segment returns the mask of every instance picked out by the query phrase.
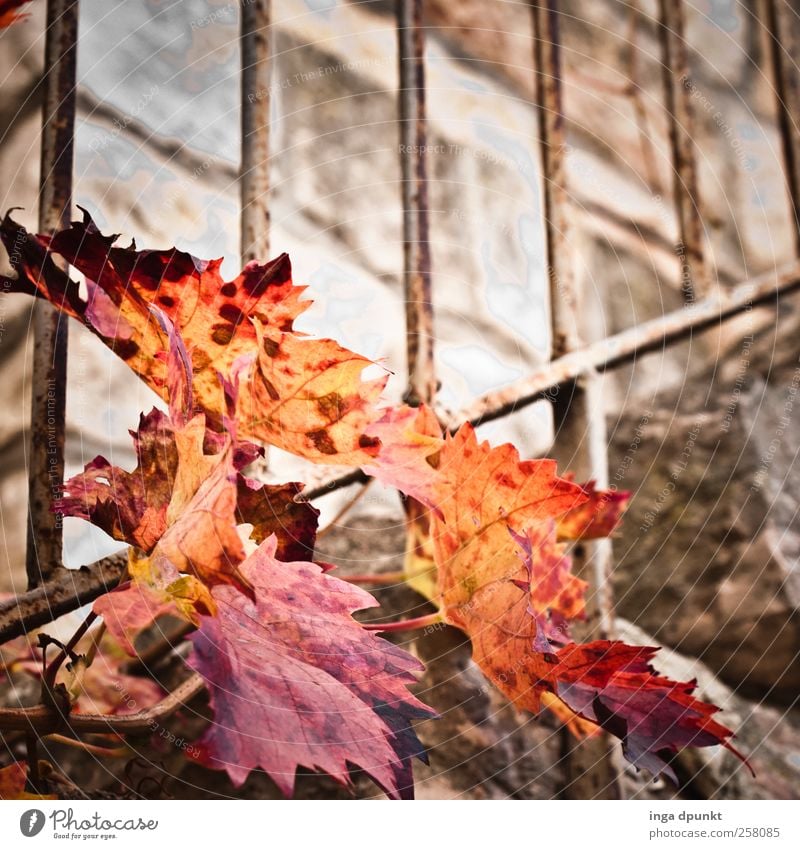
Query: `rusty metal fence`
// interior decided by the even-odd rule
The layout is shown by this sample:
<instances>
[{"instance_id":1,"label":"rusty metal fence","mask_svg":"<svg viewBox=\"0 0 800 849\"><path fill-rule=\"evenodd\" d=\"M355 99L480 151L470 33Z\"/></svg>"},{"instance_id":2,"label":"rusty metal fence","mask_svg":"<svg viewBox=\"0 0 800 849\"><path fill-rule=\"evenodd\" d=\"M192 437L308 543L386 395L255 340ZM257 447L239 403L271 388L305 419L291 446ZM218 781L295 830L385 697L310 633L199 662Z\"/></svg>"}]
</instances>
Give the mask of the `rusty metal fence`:
<instances>
[{"instance_id":1,"label":"rusty metal fence","mask_svg":"<svg viewBox=\"0 0 800 849\"><path fill-rule=\"evenodd\" d=\"M800 113L800 80L792 57L793 43L786 0L766 0L763 5L786 179L798 260L724 291L715 284L704 244L703 204L699 193L690 68L684 30L685 4L676 0L659 0L659 33L679 241L676 252L685 307L588 345L579 338L580 303L567 238L570 225L570 203L567 184L559 0L531 2L535 102L542 180L552 341L550 362L505 388L474 399L463 411L439 417L450 430L467 420L476 425L497 419L542 399L552 402L557 439L552 452L557 459L567 456L579 475L607 483L605 422L598 384L601 374L721 324L756 305L777 308L785 297L800 288L800 131L794 117ZM34 324L33 402L29 457L28 592L0 605L0 643L93 600L118 582L125 566L125 557L118 554L74 571L63 568L61 531L50 509L51 498L63 481L64 420L67 349L65 322L47 302L36 300ZM431 265L426 148L425 33L423 0L396 0L399 72L398 123L403 212L403 279L406 310L407 402L436 404L437 382L434 351L434 278ZM247 99L247 90L270 91L270 34L273 23L272 0L241 0L241 259L265 259L269 249L269 96ZM78 0L48 0L43 101L39 230L46 233L64 225L70 218L75 110ZM603 738L568 750L569 796L588 798L619 795L616 767ZM596 587L587 623L579 637L589 639L612 635L614 616L608 576L611 552L605 539L575 552L575 570ZM361 471L354 471L306 491L310 500L367 480ZM183 687L158 708L168 710L195 691Z\"/></svg>"}]
</instances>

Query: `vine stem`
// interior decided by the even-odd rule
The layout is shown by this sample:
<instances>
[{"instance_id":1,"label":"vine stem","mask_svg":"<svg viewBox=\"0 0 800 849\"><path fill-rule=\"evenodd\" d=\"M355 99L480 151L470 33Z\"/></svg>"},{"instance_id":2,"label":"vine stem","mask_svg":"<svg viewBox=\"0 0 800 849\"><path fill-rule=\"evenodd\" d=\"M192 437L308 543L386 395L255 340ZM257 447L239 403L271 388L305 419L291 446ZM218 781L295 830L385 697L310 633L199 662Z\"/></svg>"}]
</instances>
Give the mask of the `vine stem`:
<instances>
[{"instance_id":1,"label":"vine stem","mask_svg":"<svg viewBox=\"0 0 800 849\"><path fill-rule=\"evenodd\" d=\"M360 500L374 482L374 478L370 478L358 491L352 498L347 501L328 524L317 533L316 538L318 540L328 534L341 520Z\"/></svg>"},{"instance_id":2,"label":"vine stem","mask_svg":"<svg viewBox=\"0 0 800 849\"><path fill-rule=\"evenodd\" d=\"M20 730L41 736L55 733L60 729L69 729L76 733L115 733L121 736L127 734L140 734L152 730L154 722L167 718L200 693L204 686L204 679L196 672L152 708L134 714L118 715L65 714L43 704L28 708L0 708L0 731Z\"/></svg>"},{"instance_id":3,"label":"vine stem","mask_svg":"<svg viewBox=\"0 0 800 849\"><path fill-rule=\"evenodd\" d=\"M43 677L43 687L50 689L54 686L56 677L60 668L63 663L72 653L80 640L86 633L93 623L97 620L98 615L92 610L78 627L69 640L61 649L56 657L47 667Z\"/></svg>"},{"instance_id":4,"label":"vine stem","mask_svg":"<svg viewBox=\"0 0 800 849\"><path fill-rule=\"evenodd\" d=\"M45 739L59 744L79 749L87 753L102 757L121 758L128 756L131 753L127 746L122 746L113 748L89 743L57 733L47 735Z\"/></svg>"},{"instance_id":5,"label":"vine stem","mask_svg":"<svg viewBox=\"0 0 800 849\"><path fill-rule=\"evenodd\" d=\"M434 613L425 615L415 618L380 624L374 623L366 623L362 626L367 630L371 631L390 632L401 632L419 629L444 622L439 611L438 611Z\"/></svg>"},{"instance_id":6,"label":"vine stem","mask_svg":"<svg viewBox=\"0 0 800 849\"><path fill-rule=\"evenodd\" d=\"M399 584L404 582L405 578L404 572L400 571L392 571L394 572L378 573L372 574L368 573L362 574L343 575L337 577L349 583L382 586Z\"/></svg>"},{"instance_id":7,"label":"vine stem","mask_svg":"<svg viewBox=\"0 0 800 849\"><path fill-rule=\"evenodd\" d=\"M29 770L28 773L28 784L32 792L38 794L40 791L41 780L39 767L38 748L38 738L35 733L28 733L26 736L26 752Z\"/></svg>"}]
</instances>

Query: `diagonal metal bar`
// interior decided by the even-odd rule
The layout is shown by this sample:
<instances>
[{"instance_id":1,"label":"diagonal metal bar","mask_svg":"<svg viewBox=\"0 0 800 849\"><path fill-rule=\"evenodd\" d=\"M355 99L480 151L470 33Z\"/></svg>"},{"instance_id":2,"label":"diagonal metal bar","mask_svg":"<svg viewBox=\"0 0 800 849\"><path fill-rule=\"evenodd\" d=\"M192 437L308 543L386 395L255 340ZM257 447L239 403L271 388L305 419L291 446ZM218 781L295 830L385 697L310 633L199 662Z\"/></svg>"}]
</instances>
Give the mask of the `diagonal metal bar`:
<instances>
[{"instance_id":1,"label":"diagonal metal bar","mask_svg":"<svg viewBox=\"0 0 800 849\"><path fill-rule=\"evenodd\" d=\"M565 163L566 139L562 92L562 67L560 43L558 0L539 0L532 5L535 94L542 174L551 325L551 360L567 355L580 347L579 315L579 294L568 231L570 211ZM571 391L553 398L555 441L550 453L562 468L570 468L583 480L595 479L601 487L607 483L607 465L605 419L598 376L589 369ZM562 793L567 798L619 798L618 774L609 737L605 733L578 743L566 729L562 739L565 751L566 780ZM578 577L589 580L592 591L586 598L586 622L575 624L573 637L582 641L609 637L612 618L609 573L610 561L610 541L577 544L572 550L573 570Z\"/></svg>"},{"instance_id":2,"label":"diagonal metal bar","mask_svg":"<svg viewBox=\"0 0 800 849\"><path fill-rule=\"evenodd\" d=\"M61 493L64 476L64 457L68 323L65 316L48 303L37 299L32 309L33 344L32 397L28 467L28 514L26 568L29 590L47 580L62 566L62 517L50 509ZM78 8L78 0L48 0L40 165L39 232L48 233L68 225L71 205L75 109Z\"/></svg>"},{"instance_id":3,"label":"diagonal metal bar","mask_svg":"<svg viewBox=\"0 0 800 849\"><path fill-rule=\"evenodd\" d=\"M717 327L735 316L756 306L778 307L786 296L800 290L800 262L795 262L741 283L734 289L721 292L658 318L648 321L570 353L538 369L530 375L500 390L482 396L450 419L454 423L467 420L476 425L500 418L539 400L552 397L560 387L577 379L580 375L592 370L613 369L631 362L638 357L667 347L690 337L694 334Z\"/></svg>"},{"instance_id":4,"label":"diagonal metal bar","mask_svg":"<svg viewBox=\"0 0 800 849\"><path fill-rule=\"evenodd\" d=\"M797 14L785 0L766 0L768 38L767 47L773 72L778 117L789 198L794 221L794 234L796 253L800 256L800 128L798 124L800 113L800 76L795 59L800 49L797 36Z\"/></svg>"},{"instance_id":5,"label":"diagonal metal bar","mask_svg":"<svg viewBox=\"0 0 800 849\"><path fill-rule=\"evenodd\" d=\"M266 262L269 257L269 229L270 223L269 202L270 85L271 73L270 39L271 23L271 0L242 0L240 7L241 95L241 163L239 180L241 213L240 250L243 265L252 260Z\"/></svg>"},{"instance_id":6,"label":"diagonal metal bar","mask_svg":"<svg viewBox=\"0 0 800 849\"><path fill-rule=\"evenodd\" d=\"M676 250L681 266L680 272L681 288L685 301L689 302L710 292L710 278L705 249L695 150L695 129L692 99L693 84L690 77L687 49L684 33L685 28L683 0L659 0L659 35L661 43L663 84L669 120L669 133L673 174L673 189L679 228L679 243Z\"/></svg>"},{"instance_id":7,"label":"diagonal metal bar","mask_svg":"<svg viewBox=\"0 0 800 849\"><path fill-rule=\"evenodd\" d=\"M406 311L406 326L408 381L406 399L410 404L432 403L437 388L434 359L434 341L427 170L426 117L423 10L423 0L397 0L397 22L400 90L398 100L403 213L403 276Z\"/></svg>"}]
</instances>

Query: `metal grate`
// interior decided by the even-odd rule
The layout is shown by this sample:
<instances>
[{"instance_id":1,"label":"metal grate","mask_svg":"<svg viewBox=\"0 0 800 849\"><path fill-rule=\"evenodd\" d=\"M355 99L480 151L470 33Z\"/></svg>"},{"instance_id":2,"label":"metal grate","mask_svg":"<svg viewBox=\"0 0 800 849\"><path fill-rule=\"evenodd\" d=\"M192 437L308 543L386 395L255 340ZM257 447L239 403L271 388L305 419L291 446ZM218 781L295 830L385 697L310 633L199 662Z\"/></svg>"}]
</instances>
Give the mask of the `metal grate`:
<instances>
[{"instance_id":1,"label":"metal grate","mask_svg":"<svg viewBox=\"0 0 800 849\"><path fill-rule=\"evenodd\" d=\"M603 482L606 476L604 416L596 397L599 374L709 329L757 305L777 308L783 297L800 288L800 260L724 292L712 287L699 197L683 2L659 1L659 34L662 46L664 97L670 123L670 142L680 243L676 252L686 307L586 346L577 334L580 309L565 235L570 216L564 163L565 131L562 104L558 0L531 3L536 100L543 187L553 346L551 362L500 391L483 395L444 423L453 430L462 420L481 425L547 397L553 403L557 434L555 453L572 457L580 472ZM124 565L120 557L104 559L75 575L61 566L61 530L48 508L62 480L66 360L66 336L56 312L43 303L36 304L33 414L31 429L28 570L29 592L0 607L0 640L6 640L50 619L51 610L65 612L97 597L118 581ZM399 63L398 124L402 178L404 269L409 402L435 403L437 384L434 368L433 289L428 223L423 0L396 0ZM241 0L242 92L260 91L264 97L242 97L241 206L241 251L243 261L265 257L269 246L269 96L271 0ZM62 225L70 217L78 0L48 0L40 227L45 233ZM792 40L783 0L767 0L764 22L774 76L787 186L800 256L800 132L793 118L800 103L800 80L791 56ZM613 608L606 578L610 551L608 542L575 558L577 572L593 571L595 602L586 637L607 636L613 631ZM571 753L571 794L584 798L615 794L615 771L603 743L586 757ZM307 492L312 499L367 479L357 470Z\"/></svg>"}]
</instances>

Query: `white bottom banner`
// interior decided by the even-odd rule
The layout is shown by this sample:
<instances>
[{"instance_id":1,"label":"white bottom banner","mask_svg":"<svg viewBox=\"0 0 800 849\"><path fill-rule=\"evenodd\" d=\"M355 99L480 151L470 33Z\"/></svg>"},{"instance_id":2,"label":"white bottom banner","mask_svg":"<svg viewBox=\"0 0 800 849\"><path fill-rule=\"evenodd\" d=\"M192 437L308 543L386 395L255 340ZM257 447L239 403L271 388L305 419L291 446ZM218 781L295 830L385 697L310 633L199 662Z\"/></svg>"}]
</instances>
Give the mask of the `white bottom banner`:
<instances>
[{"instance_id":1,"label":"white bottom banner","mask_svg":"<svg viewBox=\"0 0 800 849\"><path fill-rule=\"evenodd\" d=\"M417 843L454 846L460 849L495 849L501 840L509 846L541 846L545 842L554 847L608 846L620 849L663 846L676 847L800 847L800 805L791 801L700 802L536 801L421 801L413 803L375 801L358 803L317 801L272 802L256 801L97 801L61 802L0 802L0 847L29 847L53 843L102 842L118 846L176 847L198 841L197 845L249 845L291 847L373 844L385 849L405 849Z\"/></svg>"}]
</instances>

